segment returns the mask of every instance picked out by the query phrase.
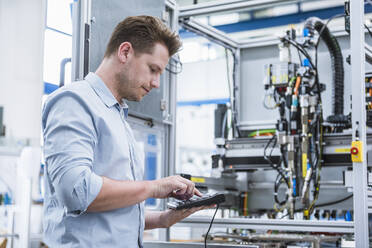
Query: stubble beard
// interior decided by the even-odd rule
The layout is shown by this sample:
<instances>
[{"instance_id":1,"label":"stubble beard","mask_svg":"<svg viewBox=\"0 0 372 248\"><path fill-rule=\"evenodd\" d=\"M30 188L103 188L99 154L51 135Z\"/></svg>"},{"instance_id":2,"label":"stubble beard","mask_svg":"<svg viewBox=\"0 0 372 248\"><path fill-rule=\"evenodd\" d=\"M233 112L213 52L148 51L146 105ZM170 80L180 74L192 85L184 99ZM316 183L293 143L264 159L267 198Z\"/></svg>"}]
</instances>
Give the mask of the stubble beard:
<instances>
[{"instance_id":1,"label":"stubble beard","mask_svg":"<svg viewBox=\"0 0 372 248\"><path fill-rule=\"evenodd\" d=\"M116 80L118 83L117 88L119 95L121 98L125 98L126 100L139 102L142 98L143 97L140 97L131 92L128 86L132 85L131 84L131 79L127 76L127 72L126 71L122 71L115 75Z\"/></svg>"}]
</instances>

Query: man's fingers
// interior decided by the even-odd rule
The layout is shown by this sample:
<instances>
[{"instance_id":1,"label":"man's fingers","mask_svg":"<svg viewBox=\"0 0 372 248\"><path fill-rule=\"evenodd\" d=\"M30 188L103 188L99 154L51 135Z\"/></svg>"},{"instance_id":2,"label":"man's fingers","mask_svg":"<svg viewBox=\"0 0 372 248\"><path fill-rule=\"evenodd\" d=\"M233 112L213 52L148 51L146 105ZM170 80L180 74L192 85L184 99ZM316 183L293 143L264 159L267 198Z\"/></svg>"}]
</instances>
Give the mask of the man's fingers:
<instances>
[{"instance_id":1,"label":"man's fingers","mask_svg":"<svg viewBox=\"0 0 372 248\"><path fill-rule=\"evenodd\" d=\"M180 185L176 191L175 190L175 194L178 196L181 196L185 194L187 191L187 186L185 185Z\"/></svg>"},{"instance_id":2,"label":"man's fingers","mask_svg":"<svg viewBox=\"0 0 372 248\"><path fill-rule=\"evenodd\" d=\"M191 181L180 176L178 176L178 178L176 179L178 179L183 183L187 185L187 192L190 196L191 197L194 193L195 184Z\"/></svg>"},{"instance_id":3,"label":"man's fingers","mask_svg":"<svg viewBox=\"0 0 372 248\"><path fill-rule=\"evenodd\" d=\"M174 184L174 188L173 192L176 196L180 196L184 195L187 191L188 188L187 185L180 181L176 180L172 183Z\"/></svg>"},{"instance_id":4,"label":"man's fingers","mask_svg":"<svg viewBox=\"0 0 372 248\"><path fill-rule=\"evenodd\" d=\"M203 196L201 192L196 188L194 188L194 194L200 197L202 197Z\"/></svg>"}]
</instances>

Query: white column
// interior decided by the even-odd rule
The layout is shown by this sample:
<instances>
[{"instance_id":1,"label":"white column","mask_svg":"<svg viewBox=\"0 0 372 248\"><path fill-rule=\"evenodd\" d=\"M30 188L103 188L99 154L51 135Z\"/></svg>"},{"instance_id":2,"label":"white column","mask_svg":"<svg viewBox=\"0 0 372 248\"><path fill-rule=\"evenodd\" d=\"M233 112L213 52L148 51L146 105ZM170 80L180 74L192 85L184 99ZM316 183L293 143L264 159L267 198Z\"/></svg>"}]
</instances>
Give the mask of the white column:
<instances>
[{"instance_id":1,"label":"white column","mask_svg":"<svg viewBox=\"0 0 372 248\"><path fill-rule=\"evenodd\" d=\"M40 145L41 121L41 100L43 92L43 60L44 38L44 31L46 19L46 0L0 0L0 106L4 106L4 125L6 125L6 137L8 141L13 139L16 141L23 140L29 140L31 145Z\"/></svg>"},{"instance_id":2,"label":"white column","mask_svg":"<svg viewBox=\"0 0 372 248\"><path fill-rule=\"evenodd\" d=\"M359 138L363 145L362 155L364 159L363 162L353 162L354 204L354 224L356 247L369 247L367 200L367 150L366 127L365 92L365 54L364 45L365 41L364 36L364 0L350 0L351 18L351 38L350 42L351 46L351 66L352 100L352 114L353 140L357 140L356 131L359 131Z\"/></svg>"}]
</instances>

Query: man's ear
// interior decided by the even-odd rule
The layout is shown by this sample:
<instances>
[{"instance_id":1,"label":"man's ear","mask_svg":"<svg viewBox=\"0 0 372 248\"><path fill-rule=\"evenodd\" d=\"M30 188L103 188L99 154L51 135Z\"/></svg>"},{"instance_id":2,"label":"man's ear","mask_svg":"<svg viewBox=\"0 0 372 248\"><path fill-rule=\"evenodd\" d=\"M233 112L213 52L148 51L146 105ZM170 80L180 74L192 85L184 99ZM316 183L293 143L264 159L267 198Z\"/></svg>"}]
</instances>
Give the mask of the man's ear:
<instances>
[{"instance_id":1,"label":"man's ear","mask_svg":"<svg viewBox=\"0 0 372 248\"><path fill-rule=\"evenodd\" d=\"M133 47L132 47L131 43L127 42L122 42L124 43L121 43L118 49L117 54L120 62L125 63L128 59L128 58L133 51Z\"/></svg>"}]
</instances>

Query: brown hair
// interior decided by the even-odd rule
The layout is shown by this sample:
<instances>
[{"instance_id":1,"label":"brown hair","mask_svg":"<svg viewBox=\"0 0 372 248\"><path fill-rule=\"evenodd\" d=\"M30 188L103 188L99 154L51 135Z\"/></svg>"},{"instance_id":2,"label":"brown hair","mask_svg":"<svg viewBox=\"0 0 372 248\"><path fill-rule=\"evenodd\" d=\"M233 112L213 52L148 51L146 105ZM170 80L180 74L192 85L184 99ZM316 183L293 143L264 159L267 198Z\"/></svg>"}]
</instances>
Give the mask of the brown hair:
<instances>
[{"instance_id":1,"label":"brown hair","mask_svg":"<svg viewBox=\"0 0 372 248\"><path fill-rule=\"evenodd\" d=\"M152 53L155 44L159 42L166 46L168 50L169 56L171 56L177 52L181 46L181 42L179 36L173 32L158 18L150 16L132 16L126 18L116 26L107 46L104 57L108 57L116 52L121 43L126 42L130 42L136 54L137 53Z\"/></svg>"}]
</instances>

